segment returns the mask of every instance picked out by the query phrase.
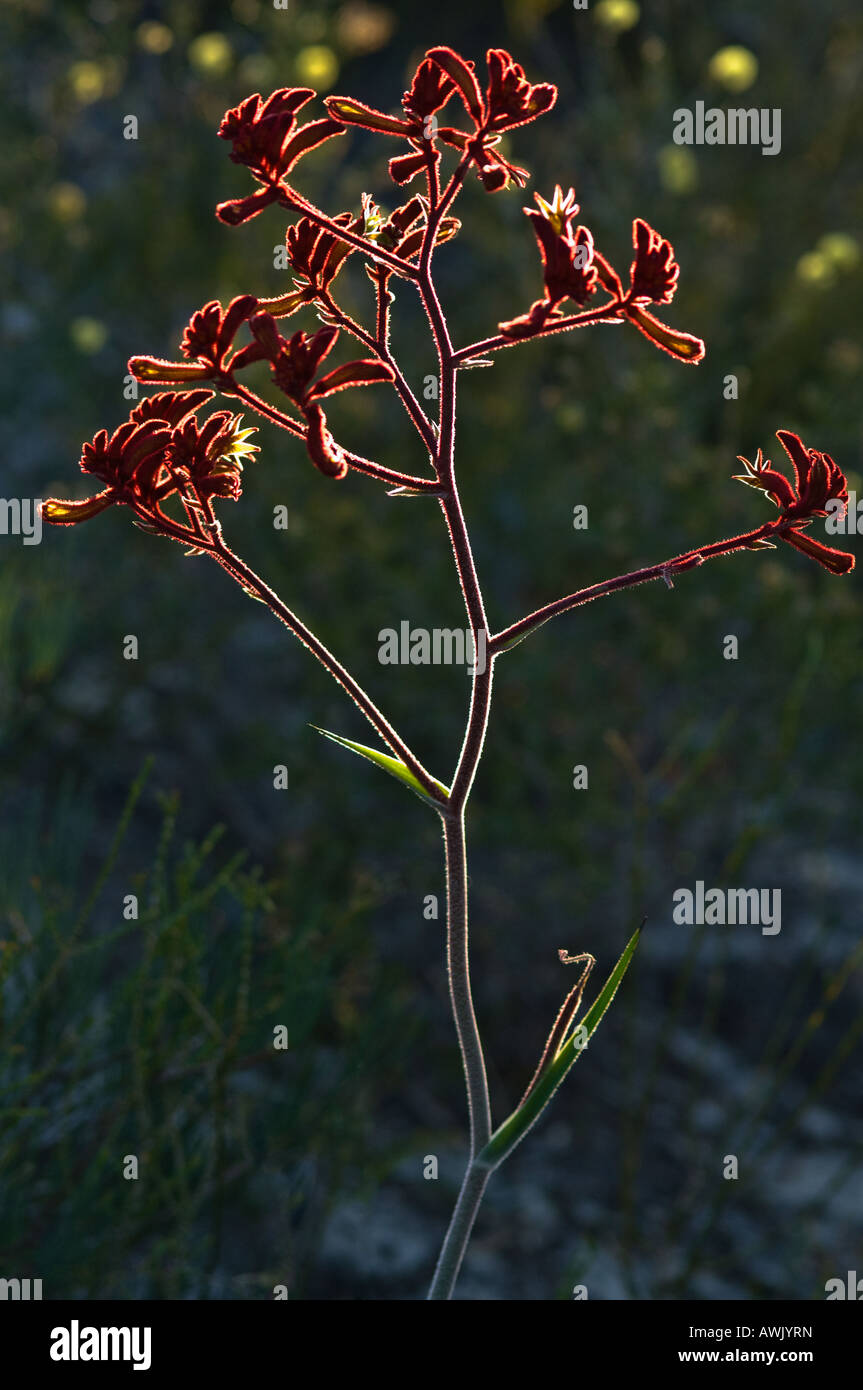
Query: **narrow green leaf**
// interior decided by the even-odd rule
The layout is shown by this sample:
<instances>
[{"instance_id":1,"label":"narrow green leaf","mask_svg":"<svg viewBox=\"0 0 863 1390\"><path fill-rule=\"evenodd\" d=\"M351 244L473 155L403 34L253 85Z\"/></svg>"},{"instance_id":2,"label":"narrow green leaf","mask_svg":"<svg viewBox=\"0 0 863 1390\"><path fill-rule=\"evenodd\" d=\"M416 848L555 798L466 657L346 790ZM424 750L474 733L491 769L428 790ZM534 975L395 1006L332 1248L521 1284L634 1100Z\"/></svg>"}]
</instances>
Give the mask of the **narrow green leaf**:
<instances>
[{"instance_id":1,"label":"narrow green leaf","mask_svg":"<svg viewBox=\"0 0 863 1390\"><path fill-rule=\"evenodd\" d=\"M478 1164L491 1169L498 1167L509 1155L536 1122L569 1071L588 1044L610 1004L633 958L643 928L639 927L633 934L597 998L555 1057L550 1062L545 1072L524 1102L495 1132L476 1160Z\"/></svg>"},{"instance_id":2,"label":"narrow green leaf","mask_svg":"<svg viewBox=\"0 0 863 1390\"><path fill-rule=\"evenodd\" d=\"M425 802L437 808L440 803L429 795L421 783L400 759L372 748L312 725L319 732L325 737L367 759L383 769L406 785ZM449 790L436 779L432 779L440 794L440 799L445 802L449 797Z\"/></svg>"},{"instance_id":3,"label":"narrow green leaf","mask_svg":"<svg viewBox=\"0 0 863 1390\"><path fill-rule=\"evenodd\" d=\"M532 624L519 634L507 642L500 646L497 650L501 652L512 650L514 648L548 622L551 618L544 618Z\"/></svg>"}]
</instances>

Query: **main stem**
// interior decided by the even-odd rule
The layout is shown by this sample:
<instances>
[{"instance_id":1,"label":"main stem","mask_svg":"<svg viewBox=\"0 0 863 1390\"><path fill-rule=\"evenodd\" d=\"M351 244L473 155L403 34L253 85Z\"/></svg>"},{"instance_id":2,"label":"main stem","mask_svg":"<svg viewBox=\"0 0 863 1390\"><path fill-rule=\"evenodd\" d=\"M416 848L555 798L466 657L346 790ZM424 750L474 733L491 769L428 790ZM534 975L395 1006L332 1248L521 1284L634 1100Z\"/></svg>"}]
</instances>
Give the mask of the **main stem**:
<instances>
[{"instance_id":1,"label":"main stem","mask_svg":"<svg viewBox=\"0 0 863 1390\"><path fill-rule=\"evenodd\" d=\"M429 175L430 215L419 267L418 287L430 322L439 357L440 379L440 408L436 465L442 490L441 505L448 528L474 645L474 657L470 706L465 735L447 806L443 813L447 887L447 971L452 1010L465 1074L470 1126L470 1155L461 1190L442 1247L428 1297L431 1301L451 1298L490 1173L476 1161L491 1136L491 1116L485 1060L473 1003L470 976L465 810L482 752L492 697L493 663L489 651L491 637L455 477L454 466L457 364L446 321L432 280L431 259L437 228L445 211L460 187L464 172L460 167L443 194L439 196L435 166L430 162Z\"/></svg>"}]
</instances>

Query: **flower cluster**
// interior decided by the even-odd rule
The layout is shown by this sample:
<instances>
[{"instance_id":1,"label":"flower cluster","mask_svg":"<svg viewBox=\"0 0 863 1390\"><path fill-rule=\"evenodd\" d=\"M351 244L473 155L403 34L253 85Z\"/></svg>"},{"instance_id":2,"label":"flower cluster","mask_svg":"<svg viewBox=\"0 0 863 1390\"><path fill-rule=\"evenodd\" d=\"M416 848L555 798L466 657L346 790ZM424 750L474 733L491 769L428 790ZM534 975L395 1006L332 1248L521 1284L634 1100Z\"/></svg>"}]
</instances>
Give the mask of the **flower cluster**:
<instances>
[{"instance_id":1,"label":"flower cluster","mask_svg":"<svg viewBox=\"0 0 863 1390\"><path fill-rule=\"evenodd\" d=\"M42 518L51 524L70 525L87 520L113 505L127 505L150 524L166 520L160 504L176 493L194 505L214 497L236 500L240 495L243 463L258 451L248 440L255 430L241 427L242 417L218 411L200 426L196 418L197 412L215 393L205 388L183 393L162 392L138 404L125 422L110 437L104 429L83 447L79 468L106 484L102 491L86 500L48 499L42 505Z\"/></svg>"},{"instance_id":2,"label":"flower cluster","mask_svg":"<svg viewBox=\"0 0 863 1390\"><path fill-rule=\"evenodd\" d=\"M118 503L132 507L140 523L165 521L160 504L176 494L185 504L194 528L196 508L212 520L211 502L240 497L243 461L257 452L239 416L220 410L201 423L197 412L216 393L203 382L241 400L304 441L314 465L329 478L341 479L351 466L410 490L411 482L433 490L435 483L391 470L343 450L330 433L322 402L339 390L381 382L393 383L427 444L436 436L392 359L389 347L390 278L401 275L423 288L431 246L445 242L461 228L450 208L470 168L489 192L524 183L529 173L507 161L500 149L501 137L552 110L558 96L553 84L529 82L522 67L504 49L489 49L484 87L473 64L445 45L428 49L402 98L400 114L388 114L350 97L329 96L326 117L298 126L298 114L316 94L309 88L280 88L265 99L257 93L225 113L217 134L231 145L231 160L248 168L260 187L251 196L220 204L216 215L228 225L243 222L276 201L302 214L286 231L285 255L294 277L290 291L269 299L241 293L226 305L213 299L190 317L176 360L135 355L128 369L142 383L181 387L144 400L110 437L104 430L82 449L80 467L104 486L84 502L50 499L42 509L46 521L72 525ZM581 221L575 192L557 185L550 200L535 194L535 205L523 208L539 245L543 291L526 312L499 325L500 337L475 345L486 350L586 322L629 321L655 345L679 360L697 364L705 354L702 339L669 328L647 308L672 304L681 272L671 243L642 218L634 219L628 288ZM364 192L359 213L324 214L293 191L287 181L300 158L351 125L397 138L408 147L390 160L390 177L400 186L425 173L426 189L388 213ZM847 502L846 478L830 457L806 448L795 434L781 430L778 436L794 468L793 484L759 455L740 479L770 495L782 516L765 529L838 574L853 568L853 557L814 540L805 531L830 502ZM362 252L378 299L374 334L340 311L331 291L349 256ZM237 381L237 372L256 363L268 363L273 384L295 405L296 417L277 410ZM376 353L320 372L343 328ZM315 309L323 327L282 336L277 322L309 306ZM459 154L457 169L445 188L437 181L443 145ZM441 124L439 116L452 103L463 112L460 124ZM250 338L237 345L237 335L245 325Z\"/></svg>"},{"instance_id":3,"label":"flower cluster","mask_svg":"<svg viewBox=\"0 0 863 1390\"><path fill-rule=\"evenodd\" d=\"M283 317L295 313L302 305L314 303L329 292L331 285L354 248L335 234L304 217L286 231L286 252L288 263L295 272L294 290L283 296L260 301L260 306L274 317ZM341 213L332 218L332 223L354 232L367 233L368 227L364 198L364 213L356 218L349 213Z\"/></svg>"},{"instance_id":4,"label":"flower cluster","mask_svg":"<svg viewBox=\"0 0 863 1390\"><path fill-rule=\"evenodd\" d=\"M257 307L277 318L289 316L304 305L318 303L329 299L332 284L355 247L308 217L302 217L286 232L286 258L294 274L294 289L287 294L257 301ZM412 262L421 250L427 226L428 201L419 195L386 216L368 194L363 194L361 213L357 216L345 211L331 218L332 225L361 235L368 241L398 255L402 261ZM435 229L435 246L450 239L460 228L461 222L455 217L443 217ZM378 266L372 278L388 277L392 272L388 267Z\"/></svg>"},{"instance_id":5,"label":"flower cluster","mask_svg":"<svg viewBox=\"0 0 863 1390\"><path fill-rule=\"evenodd\" d=\"M390 160L390 175L396 183L404 184L439 161L440 152L435 143L437 139L463 154L488 192L497 192L513 182L523 187L529 172L508 162L497 148L504 132L532 121L554 107L558 90L551 84L530 84L521 68L504 49L489 49L487 56L488 80L485 93L481 90L473 65L446 46L429 49L402 101L405 118L390 116L353 99L340 96L328 97L325 104L331 117L346 125L354 125L407 140L413 152ZM460 97L472 128L468 130L438 124L436 115L455 94Z\"/></svg>"},{"instance_id":6,"label":"flower cluster","mask_svg":"<svg viewBox=\"0 0 863 1390\"><path fill-rule=\"evenodd\" d=\"M255 339L255 346L249 350L270 363L273 382L299 407L307 423L306 443L311 459L322 473L333 478L344 478L348 468L345 453L335 442L327 427L326 415L319 403L322 399L346 388L394 380L394 370L386 364L372 359L353 360L316 379L319 367L335 345L340 333L336 327L324 326L311 336L300 330L287 340L281 335L271 314L261 311L252 319L250 327Z\"/></svg>"},{"instance_id":7,"label":"flower cluster","mask_svg":"<svg viewBox=\"0 0 863 1390\"><path fill-rule=\"evenodd\" d=\"M254 360L246 347L229 356L238 330L258 309L257 297L246 294L233 299L227 309L223 309L219 301L212 301L194 314L185 330L180 350L186 362L178 362L147 356L134 356L128 363L129 370L140 382L151 384L177 384L194 381L212 380L221 386L230 385L232 372Z\"/></svg>"},{"instance_id":8,"label":"flower cluster","mask_svg":"<svg viewBox=\"0 0 863 1390\"><path fill-rule=\"evenodd\" d=\"M255 216L278 198L282 181L290 174L301 157L330 138L344 133L343 125L329 118L313 121L297 130L296 113L317 94L309 88L283 88L274 92L266 101L257 93L225 114L219 129L219 137L232 143L232 160L248 167L262 187L249 197L224 202L217 207L216 216L226 224L237 225Z\"/></svg>"},{"instance_id":9,"label":"flower cluster","mask_svg":"<svg viewBox=\"0 0 863 1390\"><path fill-rule=\"evenodd\" d=\"M645 303L671 304L680 272L672 245L640 217L633 222L634 257L630 269L630 287L625 293L619 275L595 247L592 233L585 225L571 226L580 209L571 187L565 195L558 184L550 203L535 193L536 208L524 208L536 234L542 262L544 295L524 314L499 325L502 335L512 340L526 339L551 329L564 318L559 307L567 299L584 309L601 284L611 298L600 306L600 317L628 319L659 348L682 361L698 363L706 352L701 339L673 330L645 310Z\"/></svg>"},{"instance_id":10,"label":"flower cluster","mask_svg":"<svg viewBox=\"0 0 863 1390\"><path fill-rule=\"evenodd\" d=\"M744 475L735 475L736 479L763 492L770 497L790 526L776 529L775 534L798 550L814 559L832 574L846 574L854 568L854 555L833 548L802 533L817 516L827 516L827 504L834 500L846 508L848 500L847 481L841 469L829 455L806 447L798 436L791 431L779 430L777 436L793 466L794 483L765 460L760 448L753 464L739 455L745 469Z\"/></svg>"}]
</instances>

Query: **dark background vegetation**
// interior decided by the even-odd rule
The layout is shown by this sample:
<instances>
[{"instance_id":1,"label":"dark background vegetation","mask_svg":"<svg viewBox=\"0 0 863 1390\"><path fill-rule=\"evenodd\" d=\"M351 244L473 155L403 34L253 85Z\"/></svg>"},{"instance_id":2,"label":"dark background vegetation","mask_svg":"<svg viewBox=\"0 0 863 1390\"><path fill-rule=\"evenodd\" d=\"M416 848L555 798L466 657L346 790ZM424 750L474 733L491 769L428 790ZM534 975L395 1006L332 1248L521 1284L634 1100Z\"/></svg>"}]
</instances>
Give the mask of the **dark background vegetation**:
<instances>
[{"instance_id":1,"label":"dark background vegetation","mask_svg":"<svg viewBox=\"0 0 863 1390\"><path fill-rule=\"evenodd\" d=\"M45 1297L244 1297L393 1298L422 1296L464 1162L465 1104L444 986L442 923L423 920L423 897L444 891L436 818L392 781L319 738L310 723L371 742L366 724L304 650L212 567L134 529L121 508L76 531L46 533L37 548L0 536L0 1039L0 1276L42 1277ZM418 4L291 0L286 12L264 3L7 0L2 9L3 497L87 494L76 468L81 441L125 419L124 366L133 351L172 355L189 314L210 298L285 287L272 255L285 230L277 211L233 231L213 219L214 203L251 187L214 135L222 112L251 91L304 83L394 108L423 49L447 41L474 59L499 44L561 92L555 112L509 140L540 192L573 184L600 248L626 270L632 216L643 215L674 241L683 271L668 321L708 341L700 368L678 365L628 329L596 329L507 352L461 381L460 478L492 622L498 627L557 594L760 523L767 503L729 478L781 426L834 455L861 489L863 13L840 0L698 4L605 0L580 13L563 0ZM638 960L600 1032L540 1127L492 1183L459 1291L470 1298L567 1298L578 1281L596 1298L823 1298L825 1280L861 1266L863 1116L860 1110L860 580L833 578L788 549L730 559L562 618L500 662L491 731L470 814L475 986L498 1118L517 1101L568 981L556 948L594 951L604 976L642 913L651 919ZM230 539L355 671L438 776L454 766L469 692L463 670L378 666L379 629L463 623L440 515L433 503L393 501L371 480L325 481L293 442L264 425L241 505L223 509ZM473 181L462 201L463 234L438 256L440 289L458 343L483 336L538 294L537 256L517 191L489 197ZM386 141L352 135L308 158L297 181L328 209L356 208L366 188L394 207ZM675 926L671 893L696 881L783 889L783 932ZM672 145L672 112L695 102L782 108L782 153ZM330 415L343 442L394 467L424 467L408 424L382 388L340 396ZM424 323L406 286L398 295L396 348L416 389L434 364ZM758 76L741 92L715 55L731 44L755 55ZM369 284L354 264L340 282L355 312L367 312ZM571 789L574 764L589 765L589 791ZM572 530L575 504L589 505L590 529ZM274 765L289 767L289 791L273 791ZM273 1052L273 1028L289 1027L289 1051ZM286 534L271 526L278 503L291 511ZM426 1154L440 1158L438 1181L421 1176ZM722 659L727 633L739 637L739 660ZM722 1179L727 1154L739 1157L739 1181ZM138 636L140 659L123 660L125 635ZM726 374L739 376L739 400L723 399ZM126 115L138 116L139 140L121 138ZM140 1158L138 1182L122 1178L128 1154ZM141 915L125 921L122 900L134 892Z\"/></svg>"}]
</instances>

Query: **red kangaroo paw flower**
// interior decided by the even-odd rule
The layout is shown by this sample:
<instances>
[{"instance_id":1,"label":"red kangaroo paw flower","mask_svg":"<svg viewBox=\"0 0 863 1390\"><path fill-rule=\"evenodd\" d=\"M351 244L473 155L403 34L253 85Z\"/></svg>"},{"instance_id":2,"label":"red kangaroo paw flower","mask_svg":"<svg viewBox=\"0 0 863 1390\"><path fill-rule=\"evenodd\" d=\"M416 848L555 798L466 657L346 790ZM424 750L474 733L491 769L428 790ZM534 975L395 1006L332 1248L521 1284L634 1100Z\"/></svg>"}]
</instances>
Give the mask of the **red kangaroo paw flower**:
<instances>
[{"instance_id":1,"label":"red kangaroo paw flower","mask_svg":"<svg viewBox=\"0 0 863 1390\"><path fill-rule=\"evenodd\" d=\"M349 362L331 371L314 383L305 394L305 402L315 401L352 386L361 386L395 379L395 371L383 362L367 359L363 359Z\"/></svg>"},{"instance_id":2,"label":"red kangaroo paw flower","mask_svg":"<svg viewBox=\"0 0 863 1390\"><path fill-rule=\"evenodd\" d=\"M633 224L633 242L636 254L630 269L631 283L629 298L632 303L643 304L651 301L661 305L672 301L677 284L680 267L674 259L674 251L670 242L664 239L642 219L636 219Z\"/></svg>"},{"instance_id":3,"label":"red kangaroo paw flower","mask_svg":"<svg viewBox=\"0 0 863 1390\"><path fill-rule=\"evenodd\" d=\"M279 182L288 175L302 156L325 141L344 132L343 123L329 117L314 121L297 129L296 114L316 93L310 88L276 90L265 102L259 93L251 96L238 106L226 112L219 129L219 137L232 143L231 159L248 167L264 188L247 198L227 201L218 205L216 212L220 220L230 225L237 225L256 215L277 197Z\"/></svg>"},{"instance_id":4,"label":"red kangaroo paw flower","mask_svg":"<svg viewBox=\"0 0 863 1390\"><path fill-rule=\"evenodd\" d=\"M130 413L130 420L141 422L150 419L158 419L175 426L194 413L205 403L214 397L215 391L206 388L184 392L168 392L158 393L141 401Z\"/></svg>"},{"instance_id":5,"label":"red kangaroo paw flower","mask_svg":"<svg viewBox=\"0 0 863 1390\"><path fill-rule=\"evenodd\" d=\"M338 480L344 478L348 471L348 467L344 452L335 442L326 425L326 415L320 406L313 404L307 414L308 423L307 444L308 453L316 467L325 475Z\"/></svg>"},{"instance_id":6,"label":"red kangaroo paw flower","mask_svg":"<svg viewBox=\"0 0 863 1390\"><path fill-rule=\"evenodd\" d=\"M486 102L491 128L498 131L511 129L529 122L551 109L556 102L558 93L555 86L546 83L531 85L526 79L523 68L504 49L490 49L487 54L489 80Z\"/></svg>"},{"instance_id":7,"label":"red kangaroo paw flower","mask_svg":"<svg viewBox=\"0 0 863 1390\"><path fill-rule=\"evenodd\" d=\"M445 106L456 89L456 84L451 77L430 59L426 58L421 62L414 75L410 89L403 94L402 105L408 114L422 122Z\"/></svg>"},{"instance_id":8,"label":"red kangaroo paw flower","mask_svg":"<svg viewBox=\"0 0 863 1390\"><path fill-rule=\"evenodd\" d=\"M468 113L478 127L484 123L486 115L483 99L475 73L473 64L468 62L446 45L427 50L426 57L438 66L452 81L459 93Z\"/></svg>"},{"instance_id":9,"label":"red kangaroo paw flower","mask_svg":"<svg viewBox=\"0 0 863 1390\"><path fill-rule=\"evenodd\" d=\"M231 369L232 363L227 357L238 329L257 309L258 301L253 295L242 295L234 298L224 311L219 301L211 301L200 310L195 312L185 330L180 350L188 362L173 362L149 356L138 356L131 358L128 365L130 373L140 381L167 384L209 379L218 380Z\"/></svg>"},{"instance_id":10,"label":"red kangaroo paw flower","mask_svg":"<svg viewBox=\"0 0 863 1390\"><path fill-rule=\"evenodd\" d=\"M777 531L776 536L810 557L834 574L845 574L854 568L855 558L846 552L836 550L804 533L815 517L827 515L827 503L835 500L847 505L848 495L846 478L840 468L829 455L807 448L796 434L781 430L776 433L792 463L795 476L794 485L765 459L760 448L753 464L741 456L740 460L745 466L745 475L735 475L735 479L766 493L781 511L782 517L793 520L795 524L790 528Z\"/></svg>"},{"instance_id":11,"label":"red kangaroo paw flower","mask_svg":"<svg viewBox=\"0 0 863 1390\"><path fill-rule=\"evenodd\" d=\"M797 530L790 530L781 538L796 549L817 561L824 568L834 575L844 575L854 569L856 561L854 556L846 552L837 550Z\"/></svg>"},{"instance_id":12,"label":"red kangaroo paw flower","mask_svg":"<svg viewBox=\"0 0 863 1390\"><path fill-rule=\"evenodd\" d=\"M92 498L79 501L60 499L48 499L41 504L40 513L43 520L56 525L73 525L91 518L113 505L117 500L109 488Z\"/></svg>"},{"instance_id":13,"label":"red kangaroo paw flower","mask_svg":"<svg viewBox=\"0 0 863 1390\"><path fill-rule=\"evenodd\" d=\"M617 311L632 322L654 344L680 361L696 364L704 358L706 350L704 341L694 336L670 328L643 309L634 304Z\"/></svg>"},{"instance_id":14,"label":"red kangaroo paw flower","mask_svg":"<svg viewBox=\"0 0 863 1390\"><path fill-rule=\"evenodd\" d=\"M408 120L387 115L355 99L334 95L326 98L324 103L331 118L343 125L356 125L376 132L405 137L410 137L415 129L415 124Z\"/></svg>"}]
</instances>

